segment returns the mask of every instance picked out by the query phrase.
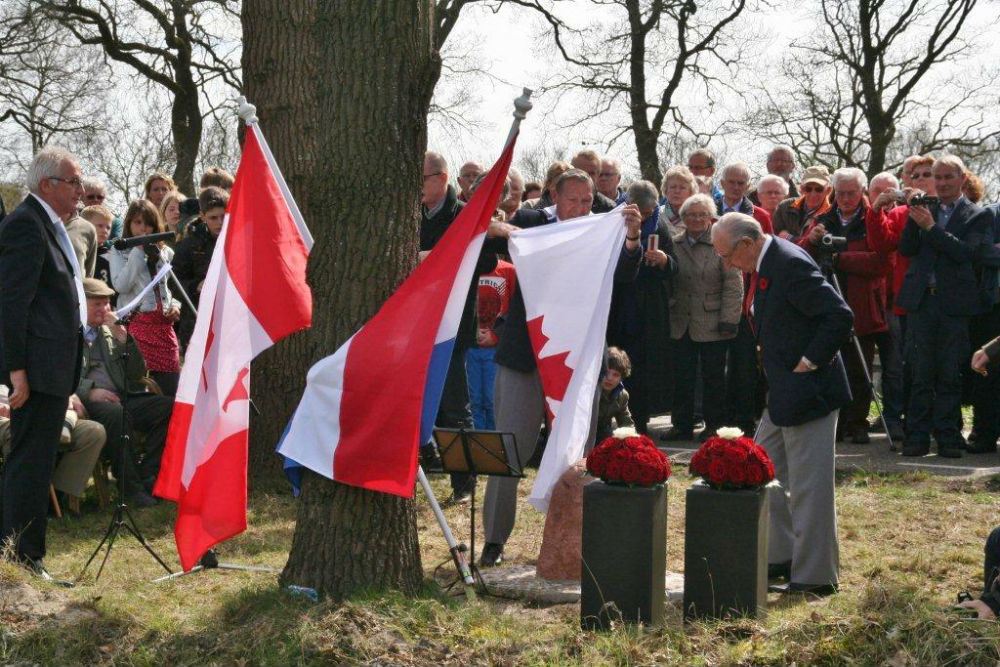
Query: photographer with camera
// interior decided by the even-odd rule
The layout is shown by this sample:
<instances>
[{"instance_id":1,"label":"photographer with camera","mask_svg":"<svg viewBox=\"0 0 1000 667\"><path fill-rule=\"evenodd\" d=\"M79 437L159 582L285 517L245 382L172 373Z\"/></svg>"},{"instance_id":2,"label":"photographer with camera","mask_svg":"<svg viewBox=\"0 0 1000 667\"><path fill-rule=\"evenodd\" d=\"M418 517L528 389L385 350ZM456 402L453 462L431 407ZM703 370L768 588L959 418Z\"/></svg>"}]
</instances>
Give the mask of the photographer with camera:
<instances>
[{"instance_id":1,"label":"photographer with camera","mask_svg":"<svg viewBox=\"0 0 1000 667\"><path fill-rule=\"evenodd\" d=\"M965 178L965 166L958 156L946 155L935 160L932 170L939 201L910 198L908 218L899 243L899 254L912 259L898 296L898 304L907 310L906 353L912 379L903 456L923 456L929 452L931 433L936 438L939 456L961 458L965 444L961 434L962 369L970 357L968 319L987 311L988 303L976 279L975 266L987 251L991 219L988 211L972 203L961 194Z\"/></svg>"},{"instance_id":2,"label":"photographer with camera","mask_svg":"<svg viewBox=\"0 0 1000 667\"><path fill-rule=\"evenodd\" d=\"M867 178L858 168L840 168L830 177L834 190L834 205L830 210L816 218L804 231L798 243L816 259L828 277L835 271L844 298L854 314L854 331L863 353L863 361L852 342L846 343L840 351L846 366L853 400L843 410L838 429L838 440L850 439L854 444L868 444L869 440L867 419L872 398L872 390L866 370L872 367L876 345L886 338L888 330L886 318L886 276L892 267L887 254L878 252L867 242L868 223L875 224L884 213L871 207L865 197Z\"/></svg>"}]
</instances>

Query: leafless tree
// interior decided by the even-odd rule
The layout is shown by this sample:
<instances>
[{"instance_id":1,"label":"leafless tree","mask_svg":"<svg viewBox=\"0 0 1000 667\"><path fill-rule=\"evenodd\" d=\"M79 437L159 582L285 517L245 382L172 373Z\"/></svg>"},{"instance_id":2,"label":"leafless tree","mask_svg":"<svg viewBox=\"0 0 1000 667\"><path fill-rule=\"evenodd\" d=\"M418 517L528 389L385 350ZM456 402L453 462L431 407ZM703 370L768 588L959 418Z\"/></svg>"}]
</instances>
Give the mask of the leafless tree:
<instances>
[{"instance_id":1,"label":"leafless tree","mask_svg":"<svg viewBox=\"0 0 1000 667\"><path fill-rule=\"evenodd\" d=\"M860 167L872 174L897 166L907 155L947 149L974 155L1000 134L1000 125L995 120L995 100L985 97L998 80L996 67L974 68L975 35L987 35L989 28L969 22L978 0L818 0L816 29L793 44L783 64L783 84L774 84L775 78L760 82L759 90L765 101L743 120L752 133L791 145L802 163ZM964 71L943 79L941 71L948 68L954 72L964 63Z\"/></svg>"},{"instance_id":2,"label":"leafless tree","mask_svg":"<svg viewBox=\"0 0 1000 667\"><path fill-rule=\"evenodd\" d=\"M605 116L612 119L613 128L606 141L609 148L626 135L633 136L642 178L658 183L661 177L660 145L664 138L686 132L703 143L713 132L698 128L684 117L680 98L688 94L699 95L707 104L710 89L727 86L727 78L718 72L735 70L737 55L726 48L733 40L737 20L747 7L747 0L591 0L603 7L600 24L584 29L570 29L565 21L553 14L550 23L558 51L570 66L570 73L557 79L550 87L561 92L582 92L586 97L586 117Z\"/></svg>"},{"instance_id":3,"label":"leafless tree","mask_svg":"<svg viewBox=\"0 0 1000 667\"><path fill-rule=\"evenodd\" d=\"M3 13L0 23L0 120L8 129L3 144L9 163L22 170L31 155L50 142L68 143L70 139L78 139L92 135L99 128L95 118L103 108L108 85L99 51L75 43L65 30L54 24L40 21L22 11L28 4L20 0L0 3Z\"/></svg>"},{"instance_id":4,"label":"leafless tree","mask_svg":"<svg viewBox=\"0 0 1000 667\"><path fill-rule=\"evenodd\" d=\"M30 8L68 29L80 44L99 46L108 58L124 64L143 79L167 91L170 96L170 127L175 157L174 179L183 191L194 191L194 171L203 131L203 118L218 105L208 96L214 85L228 91L230 96L241 87L238 63L239 0L31 0Z\"/></svg>"}]
</instances>

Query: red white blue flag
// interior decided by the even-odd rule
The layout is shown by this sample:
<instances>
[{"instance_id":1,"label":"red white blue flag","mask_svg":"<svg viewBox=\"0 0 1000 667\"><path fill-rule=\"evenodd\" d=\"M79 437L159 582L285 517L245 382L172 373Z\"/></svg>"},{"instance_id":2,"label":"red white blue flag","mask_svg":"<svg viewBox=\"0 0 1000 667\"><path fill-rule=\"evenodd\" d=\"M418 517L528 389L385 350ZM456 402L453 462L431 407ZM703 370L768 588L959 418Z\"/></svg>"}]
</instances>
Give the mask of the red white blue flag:
<instances>
[{"instance_id":1,"label":"red white blue flag","mask_svg":"<svg viewBox=\"0 0 1000 667\"><path fill-rule=\"evenodd\" d=\"M250 124L247 131L240 164L222 228L201 291L198 317L181 374L155 494L178 503L175 537L183 570L190 570L210 547L243 531L246 525L248 417L250 360L282 338L311 324L312 296L306 281L306 267L312 239L257 125Z\"/></svg>"},{"instance_id":2,"label":"red white blue flag","mask_svg":"<svg viewBox=\"0 0 1000 667\"><path fill-rule=\"evenodd\" d=\"M460 321L485 236L502 190L511 161L515 139L511 139L489 174L431 252L373 317L332 355L316 363L308 373L305 393L277 449L286 459L286 470L294 484L301 466L333 480L358 487L408 497L413 496L419 446L431 436Z\"/></svg>"}]
</instances>

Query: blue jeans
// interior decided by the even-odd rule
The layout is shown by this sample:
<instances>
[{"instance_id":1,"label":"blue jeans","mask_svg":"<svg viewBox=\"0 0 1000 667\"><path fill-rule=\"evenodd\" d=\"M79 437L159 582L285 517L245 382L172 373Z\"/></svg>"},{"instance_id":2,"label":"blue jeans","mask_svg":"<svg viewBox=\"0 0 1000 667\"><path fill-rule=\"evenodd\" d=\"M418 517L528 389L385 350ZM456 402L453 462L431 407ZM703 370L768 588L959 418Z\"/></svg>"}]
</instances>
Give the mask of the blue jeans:
<instances>
[{"instance_id":1,"label":"blue jeans","mask_svg":"<svg viewBox=\"0 0 1000 667\"><path fill-rule=\"evenodd\" d=\"M466 352L466 365L472 414L476 430L495 430L494 407L494 387L497 370L497 365L494 360L495 354L495 347L487 348L469 348Z\"/></svg>"}]
</instances>

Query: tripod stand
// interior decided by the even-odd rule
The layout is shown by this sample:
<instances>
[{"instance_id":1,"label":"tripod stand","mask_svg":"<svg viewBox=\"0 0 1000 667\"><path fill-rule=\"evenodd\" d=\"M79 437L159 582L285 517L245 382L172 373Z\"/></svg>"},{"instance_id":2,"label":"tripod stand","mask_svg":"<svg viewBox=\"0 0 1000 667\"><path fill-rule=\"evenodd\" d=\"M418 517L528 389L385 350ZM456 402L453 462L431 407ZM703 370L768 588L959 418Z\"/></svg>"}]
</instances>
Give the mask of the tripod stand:
<instances>
[{"instance_id":1,"label":"tripod stand","mask_svg":"<svg viewBox=\"0 0 1000 667\"><path fill-rule=\"evenodd\" d=\"M102 548L107 545L105 553L95 577L95 581L99 578L108 560L119 533L123 530L135 537L139 542L168 573L172 571L144 538L129 510L126 501L126 472L129 453L130 433L128 427L128 404L129 400L128 381L129 377L128 370L130 356L127 345L123 349L120 359L125 380L125 390L121 395L121 423L119 461L120 465L117 476L118 500L110 523L103 537L86 563L77 580L81 579ZM121 321L123 327L127 322L127 317Z\"/></svg>"},{"instance_id":2,"label":"tripod stand","mask_svg":"<svg viewBox=\"0 0 1000 667\"><path fill-rule=\"evenodd\" d=\"M893 452L898 451L893 440L888 425L885 419L880 400L876 391L871 374L865 359L864 353L859 340L852 325L850 335L873 400L876 407L877 413L889 443L889 451ZM833 253L824 253L822 266L831 284L840 296L845 298L832 262Z\"/></svg>"}]
</instances>

